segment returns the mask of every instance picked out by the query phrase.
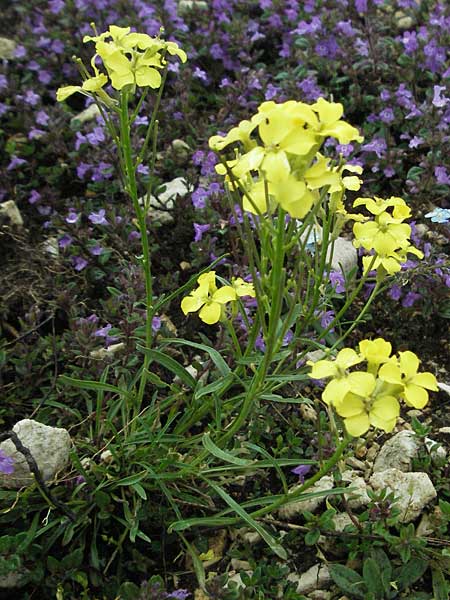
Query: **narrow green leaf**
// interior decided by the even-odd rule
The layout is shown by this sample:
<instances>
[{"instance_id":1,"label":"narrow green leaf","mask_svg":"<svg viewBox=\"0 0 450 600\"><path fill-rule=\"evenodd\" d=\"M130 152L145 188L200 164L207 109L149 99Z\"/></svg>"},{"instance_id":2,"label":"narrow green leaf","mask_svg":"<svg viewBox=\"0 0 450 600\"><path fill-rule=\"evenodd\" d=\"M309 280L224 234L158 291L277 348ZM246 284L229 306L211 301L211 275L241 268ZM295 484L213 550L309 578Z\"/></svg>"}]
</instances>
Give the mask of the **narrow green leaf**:
<instances>
[{"instance_id":1,"label":"narrow green leaf","mask_svg":"<svg viewBox=\"0 0 450 600\"><path fill-rule=\"evenodd\" d=\"M360 575L354 570L339 564L333 564L329 566L330 574L335 584L344 592L349 594L354 597L361 599L365 599L364 583Z\"/></svg>"},{"instance_id":2,"label":"narrow green leaf","mask_svg":"<svg viewBox=\"0 0 450 600\"><path fill-rule=\"evenodd\" d=\"M450 591L450 587L441 569L436 568L432 570L432 576L433 598L435 600L448 600L448 592Z\"/></svg>"},{"instance_id":3,"label":"narrow green leaf","mask_svg":"<svg viewBox=\"0 0 450 600\"><path fill-rule=\"evenodd\" d=\"M218 351L204 344L197 343L186 340L182 338L164 338L160 341L165 344L177 344L186 345L203 351L207 353L221 374L225 377L232 372Z\"/></svg>"},{"instance_id":4,"label":"narrow green leaf","mask_svg":"<svg viewBox=\"0 0 450 600\"><path fill-rule=\"evenodd\" d=\"M209 433L205 433L202 438L202 443L206 450L207 450L214 456L225 462L241 466L248 466L252 464L252 461L246 460L238 457L230 453L219 448L211 439Z\"/></svg>"},{"instance_id":5,"label":"narrow green leaf","mask_svg":"<svg viewBox=\"0 0 450 600\"><path fill-rule=\"evenodd\" d=\"M193 390L196 385L196 381L184 367L174 359L163 352L156 350L146 348L140 345L137 345L137 349L143 352L154 361L160 364L175 375L186 385Z\"/></svg>"},{"instance_id":6,"label":"narrow green leaf","mask_svg":"<svg viewBox=\"0 0 450 600\"><path fill-rule=\"evenodd\" d=\"M57 380L66 385L71 385L78 388L91 390L98 391L100 390L107 391L118 394L125 397L130 398L132 394L126 390L121 389L113 385L96 381L85 380L81 380L77 379L64 375L60 375Z\"/></svg>"},{"instance_id":7,"label":"narrow green leaf","mask_svg":"<svg viewBox=\"0 0 450 600\"><path fill-rule=\"evenodd\" d=\"M135 483L130 486L131 487L136 491L136 492L143 500L147 500L147 495L145 490L139 483Z\"/></svg>"},{"instance_id":8,"label":"narrow green leaf","mask_svg":"<svg viewBox=\"0 0 450 600\"><path fill-rule=\"evenodd\" d=\"M284 560L288 559L286 551L275 539L269 532L256 521L224 490L219 486L210 482L209 483L210 485L216 492L239 516L243 520L263 538L275 554Z\"/></svg>"},{"instance_id":9,"label":"narrow green leaf","mask_svg":"<svg viewBox=\"0 0 450 600\"><path fill-rule=\"evenodd\" d=\"M132 486L132 485L137 483L143 479L147 476L147 471L143 471L145 472L138 473L124 478L118 481L115 481L115 485L122 486Z\"/></svg>"},{"instance_id":10,"label":"narrow green leaf","mask_svg":"<svg viewBox=\"0 0 450 600\"><path fill-rule=\"evenodd\" d=\"M222 389L226 389L234 379L234 375L230 373L229 375L221 379L218 379L210 384L204 386L198 385L194 393L194 399L197 400L202 397L206 395L217 394L220 396Z\"/></svg>"}]
</instances>

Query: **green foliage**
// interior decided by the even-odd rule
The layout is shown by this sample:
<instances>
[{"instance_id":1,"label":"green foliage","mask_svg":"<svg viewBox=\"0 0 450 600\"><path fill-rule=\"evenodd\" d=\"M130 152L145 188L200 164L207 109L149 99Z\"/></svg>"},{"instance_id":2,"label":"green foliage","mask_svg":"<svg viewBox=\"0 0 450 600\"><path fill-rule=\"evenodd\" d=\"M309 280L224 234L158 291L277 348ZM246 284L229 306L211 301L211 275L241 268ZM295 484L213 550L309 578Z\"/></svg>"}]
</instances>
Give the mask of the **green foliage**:
<instances>
[{"instance_id":1,"label":"green foliage","mask_svg":"<svg viewBox=\"0 0 450 600\"><path fill-rule=\"evenodd\" d=\"M394 567L385 552L381 549L375 549L363 562L362 574L348 567L338 564L330 565L330 572L334 582L340 589L352 598L359 598L363 600L386 600L401 597L401 593L410 589L415 582L420 579L428 567L428 562L420 558L412 558L405 563L398 567Z\"/></svg>"}]
</instances>

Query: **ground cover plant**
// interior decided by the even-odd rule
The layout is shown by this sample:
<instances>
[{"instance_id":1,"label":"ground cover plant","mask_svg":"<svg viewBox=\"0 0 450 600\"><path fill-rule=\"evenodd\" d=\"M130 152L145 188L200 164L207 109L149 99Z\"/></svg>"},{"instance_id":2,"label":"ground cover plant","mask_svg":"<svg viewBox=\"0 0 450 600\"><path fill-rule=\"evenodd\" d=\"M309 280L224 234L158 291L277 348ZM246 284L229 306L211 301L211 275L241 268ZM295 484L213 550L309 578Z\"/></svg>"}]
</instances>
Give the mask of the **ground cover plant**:
<instances>
[{"instance_id":1,"label":"ground cover plant","mask_svg":"<svg viewBox=\"0 0 450 600\"><path fill-rule=\"evenodd\" d=\"M450 311L448 124L450 120L449 7L440 1L387 0L291 3L287 0L180 2L52 0L8 6L0 33L1 252L0 449L0 593L9 598L281 598L447 598L449 593L448 386L450 382L448 326ZM12 426L24 418L70 432L65 465L49 476ZM409 440L400 460L377 469L377 461L393 439ZM300 575L321 563L309 588ZM361 478L365 487L363 504L354 499ZM428 494L419 507L419 487ZM33 476L18 480L25 467ZM395 482L405 479L406 495Z\"/></svg>"}]
</instances>

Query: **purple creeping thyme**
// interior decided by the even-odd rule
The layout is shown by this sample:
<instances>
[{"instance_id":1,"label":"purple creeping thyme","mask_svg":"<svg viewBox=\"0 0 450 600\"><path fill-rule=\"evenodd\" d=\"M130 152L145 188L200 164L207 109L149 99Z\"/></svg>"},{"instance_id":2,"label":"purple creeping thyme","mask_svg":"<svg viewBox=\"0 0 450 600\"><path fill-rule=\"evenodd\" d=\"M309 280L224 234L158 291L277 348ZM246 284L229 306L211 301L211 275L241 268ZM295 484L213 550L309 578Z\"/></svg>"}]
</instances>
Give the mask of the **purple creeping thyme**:
<instances>
[{"instance_id":1,"label":"purple creeping thyme","mask_svg":"<svg viewBox=\"0 0 450 600\"><path fill-rule=\"evenodd\" d=\"M14 459L6 454L1 448L0 450L0 472L7 475L11 475L14 471L15 470L14 463Z\"/></svg>"},{"instance_id":2,"label":"purple creeping thyme","mask_svg":"<svg viewBox=\"0 0 450 600\"><path fill-rule=\"evenodd\" d=\"M299 483L303 484L305 480L305 476L308 474L311 469L311 465L298 465L298 466L292 469L291 470L292 473L298 476L299 480Z\"/></svg>"}]
</instances>

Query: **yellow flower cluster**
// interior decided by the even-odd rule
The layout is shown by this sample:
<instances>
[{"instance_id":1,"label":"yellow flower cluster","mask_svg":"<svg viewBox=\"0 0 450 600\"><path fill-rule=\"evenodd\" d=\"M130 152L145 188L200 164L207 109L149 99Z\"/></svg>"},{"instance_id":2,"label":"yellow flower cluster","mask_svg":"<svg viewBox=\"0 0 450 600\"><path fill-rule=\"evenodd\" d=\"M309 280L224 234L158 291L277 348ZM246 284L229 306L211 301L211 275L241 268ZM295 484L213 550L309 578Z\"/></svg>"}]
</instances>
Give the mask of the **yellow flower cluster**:
<instances>
[{"instance_id":1,"label":"yellow flower cluster","mask_svg":"<svg viewBox=\"0 0 450 600\"><path fill-rule=\"evenodd\" d=\"M181 305L181 309L185 315L191 312L196 312L200 309L199 316L201 320L210 325L217 323L220 319L225 317L225 305L230 302L236 301L238 297L248 296L255 297L255 292L253 284L247 283L241 278L233 279L231 284L217 288L215 271L210 271L199 276L197 280L198 287L182 300Z\"/></svg>"},{"instance_id":2,"label":"yellow flower cluster","mask_svg":"<svg viewBox=\"0 0 450 600\"><path fill-rule=\"evenodd\" d=\"M373 198L358 198L354 201L353 206L364 206L375 218L365 223L358 222L354 224L353 231L355 238L353 243L356 248L362 247L368 251L375 251L375 262L371 256L363 257L364 274L371 268L378 269L383 273L393 274L401 269L401 263L405 262L409 252L423 259L423 253L410 244L411 227L402 221L410 217L410 210L402 198L392 197L386 200L377 197Z\"/></svg>"},{"instance_id":3,"label":"yellow flower cluster","mask_svg":"<svg viewBox=\"0 0 450 600\"><path fill-rule=\"evenodd\" d=\"M186 53L178 47L176 43L163 41L159 37L153 38L146 34L131 32L130 27L123 28L111 25L108 31L98 35L84 37L83 42L95 42L96 53L90 62L95 76L86 78L81 86L65 86L57 90L57 101L63 101L75 92L80 92L88 95L95 93L108 103L112 101L102 88L110 81L113 89L120 90L127 86L136 87L144 87L159 88L161 84L161 75L159 71L166 65L164 54L177 55L184 63L187 59ZM108 75L101 73L95 63L97 57L100 57Z\"/></svg>"},{"instance_id":4,"label":"yellow flower cluster","mask_svg":"<svg viewBox=\"0 0 450 600\"><path fill-rule=\"evenodd\" d=\"M244 153L238 153L235 159L227 162L227 167L239 183L238 187L245 190L243 208L253 214L272 213L278 204L293 218L303 218L319 198L319 189L329 185L329 193L342 192L346 189L358 190L362 182L356 175L343 175L344 170L361 175L362 167L352 165L331 166L331 161L318 152L325 138L333 137L342 145L355 140L359 142L363 140L357 129L342 120L343 108L342 104L329 102L320 97L313 105L295 101L288 101L280 104L270 101L262 103L250 121L243 121L224 136L217 135L210 138L209 144L212 149L219 152L232 143L240 142L243 146ZM216 167L218 174L227 175L227 169L223 164ZM257 130L260 142L250 136Z\"/></svg>"},{"instance_id":5,"label":"yellow flower cluster","mask_svg":"<svg viewBox=\"0 0 450 600\"><path fill-rule=\"evenodd\" d=\"M428 390L438 391L436 379L430 372L417 373L420 361L412 351L399 352L396 356L391 356L392 349L390 343L381 338L373 340L365 340L359 343L359 352L349 348L342 349L333 360L320 360L314 363L310 361L308 363L312 368L309 374L312 379L332 378L322 393L323 401L334 408L344 420L345 426L349 434L356 437L366 433L371 425L387 432L392 431L400 412L399 400L404 400L407 406L422 409L428 402ZM349 371L350 367L367 362L366 370Z\"/></svg>"}]
</instances>

